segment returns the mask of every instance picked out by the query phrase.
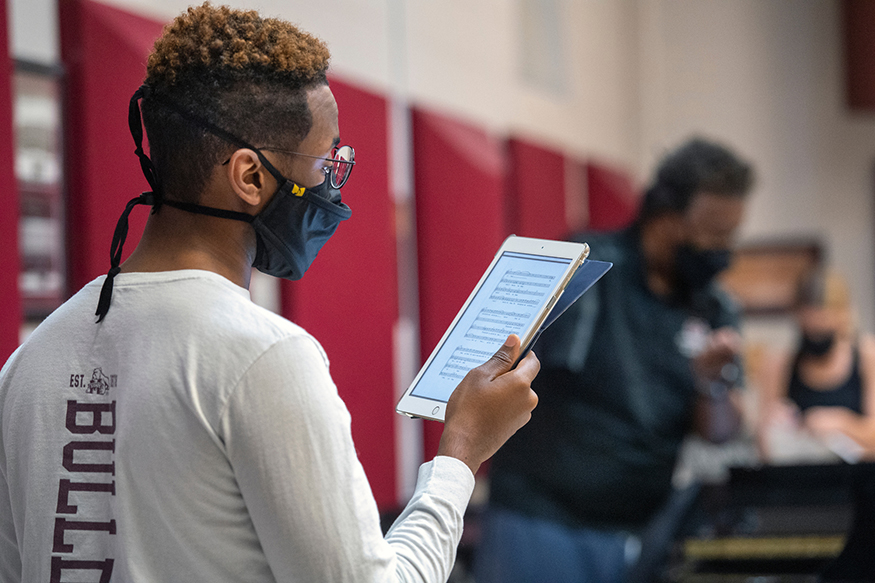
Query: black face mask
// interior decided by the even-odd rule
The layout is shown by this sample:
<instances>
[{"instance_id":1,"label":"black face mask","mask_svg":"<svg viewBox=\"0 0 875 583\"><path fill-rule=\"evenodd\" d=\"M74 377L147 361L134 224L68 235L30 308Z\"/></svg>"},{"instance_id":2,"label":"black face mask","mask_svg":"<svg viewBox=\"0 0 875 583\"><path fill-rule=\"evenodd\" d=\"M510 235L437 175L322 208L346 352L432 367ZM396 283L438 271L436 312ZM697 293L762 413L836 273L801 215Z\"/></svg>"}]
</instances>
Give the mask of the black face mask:
<instances>
[{"instance_id":1,"label":"black face mask","mask_svg":"<svg viewBox=\"0 0 875 583\"><path fill-rule=\"evenodd\" d=\"M829 353L835 342L835 332L821 332L816 334L803 333L802 339L800 345L799 352L801 356L821 357Z\"/></svg>"},{"instance_id":2,"label":"black face mask","mask_svg":"<svg viewBox=\"0 0 875 583\"><path fill-rule=\"evenodd\" d=\"M346 220L351 216L351 210L341 199L340 189L331 188L327 177L322 184L312 189L304 189L288 180L280 187L268 205L257 215L252 223L257 235L257 252L252 266L265 274L289 280L299 280L315 259L319 250L333 234L341 221Z\"/></svg>"},{"instance_id":3,"label":"black face mask","mask_svg":"<svg viewBox=\"0 0 875 583\"><path fill-rule=\"evenodd\" d=\"M714 278L718 274L729 266L731 257L731 251L727 249L711 250L704 250L698 249L689 244L684 244L677 249L675 263L679 287L688 292L705 288Z\"/></svg>"},{"instance_id":4,"label":"black face mask","mask_svg":"<svg viewBox=\"0 0 875 583\"><path fill-rule=\"evenodd\" d=\"M279 186L270 201L258 215L254 215L177 201L164 200L156 172L151 161L142 150L142 128L138 100L144 96L154 97L147 86L142 86L132 97L129 112L129 123L143 171L153 190L129 201L117 225L111 248L111 268L102 288L97 310L98 322L102 320L109 308L114 277L120 270L122 247L128 230L128 215L136 204L154 205L155 211L162 203L189 212L251 223L256 233L257 247L253 267L269 275L291 280L300 279L312 263L321 248L334 233L340 222L351 217L351 210L341 199L340 190L330 187L328 178L316 188L305 188L287 179L265 158L260 150L205 120L181 110L165 99L160 102L192 123L235 145L253 150L264 166L278 182Z\"/></svg>"},{"instance_id":5,"label":"black face mask","mask_svg":"<svg viewBox=\"0 0 875 583\"><path fill-rule=\"evenodd\" d=\"M252 266L265 274L290 280L299 280L315 259L320 249L334 233L340 222L349 218L352 211L341 200L340 190L331 188L328 179L315 188L306 189L280 176L281 184L266 207L257 215L253 215L176 201L165 200L164 204L190 212L251 223L256 233L257 249Z\"/></svg>"}]
</instances>

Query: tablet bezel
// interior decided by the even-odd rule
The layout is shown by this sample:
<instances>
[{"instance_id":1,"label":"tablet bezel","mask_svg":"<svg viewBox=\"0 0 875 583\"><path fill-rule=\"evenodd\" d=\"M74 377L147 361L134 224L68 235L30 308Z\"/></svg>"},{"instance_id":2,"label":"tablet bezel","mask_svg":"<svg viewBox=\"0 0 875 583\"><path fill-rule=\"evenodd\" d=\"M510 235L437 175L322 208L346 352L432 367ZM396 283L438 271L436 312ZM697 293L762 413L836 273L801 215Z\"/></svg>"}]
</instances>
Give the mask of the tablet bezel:
<instances>
[{"instance_id":1,"label":"tablet bezel","mask_svg":"<svg viewBox=\"0 0 875 583\"><path fill-rule=\"evenodd\" d=\"M396 407L396 412L412 417L419 417L444 422L446 402L411 394L443 346L503 254L508 252L547 257L557 257L571 260L544 304L540 308L540 312L529 328L520 335L523 351L533 339L538 330L576 271L590 252L587 243L581 243L530 238L511 235L503 243L436 346L400 399Z\"/></svg>"}]
</instances>

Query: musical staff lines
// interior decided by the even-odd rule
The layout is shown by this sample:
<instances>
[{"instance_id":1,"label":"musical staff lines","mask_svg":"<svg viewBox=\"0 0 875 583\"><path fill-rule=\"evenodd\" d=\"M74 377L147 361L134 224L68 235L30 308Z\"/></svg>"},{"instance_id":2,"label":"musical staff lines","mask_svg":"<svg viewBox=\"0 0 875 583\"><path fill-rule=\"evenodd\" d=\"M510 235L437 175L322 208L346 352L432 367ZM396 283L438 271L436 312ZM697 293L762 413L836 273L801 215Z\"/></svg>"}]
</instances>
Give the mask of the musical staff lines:
<instances>
[{"instance_id":1,"label":"musical staff lines","mask_svg":"<svg viewBox=\"0 0 875 583\"><path fill-rule=\"evenodd\" d=\"M451 379L460 380L473 368L485 362L492 356L492 352L480 350L468 347L460 346L455 349L440 373L440 376Z\"/></svg>"},{"instance_id":2,"label":"musical staff lines","mask_svg":"<svg viewBox=\"0 0 875 583\"><path fill-rule=\"evenodd\" d=\"M540 300L547 294L552 287L556 277L550 274L536 273L524 270L508 270L501 279L490 296L490 300L506 302L523 307L534 307L540 304Z\"/></svg>"},{"instance_id":3,"label":"musical staff lines","mask_svg":"<svg viewBox=\"0 0 875 583\"><path fill-rule=\"evenodd\" d=\"M547 300L571 261L547 258L526 254L506 252L498 259L478 292L465 307L454 326L411 392L413 396L445 402L454 389L470 370L486 362L512 333L522 337L536 319L540 307L547 304Z\"/></svg>"}]
</instances>

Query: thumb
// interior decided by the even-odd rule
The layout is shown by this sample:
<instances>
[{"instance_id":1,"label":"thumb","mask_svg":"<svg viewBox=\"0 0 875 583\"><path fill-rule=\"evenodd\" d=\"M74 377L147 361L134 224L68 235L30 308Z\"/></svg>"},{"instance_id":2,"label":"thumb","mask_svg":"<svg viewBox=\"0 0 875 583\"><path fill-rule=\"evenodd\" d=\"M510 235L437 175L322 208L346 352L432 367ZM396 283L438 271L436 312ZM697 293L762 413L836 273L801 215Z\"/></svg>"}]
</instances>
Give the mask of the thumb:
<instances>
[{"instance_id":1,"label":"thumb","mask_svg":"<svg viewBox=\"0 0 875 583\"><path fill-rule=\"evenodd\" d=\"M511 334L504 343L482 367L492 378L499 376L509 371L518 357L521 349L521 343L519 338L516 334Z\"/></svg>"}]
</instances>

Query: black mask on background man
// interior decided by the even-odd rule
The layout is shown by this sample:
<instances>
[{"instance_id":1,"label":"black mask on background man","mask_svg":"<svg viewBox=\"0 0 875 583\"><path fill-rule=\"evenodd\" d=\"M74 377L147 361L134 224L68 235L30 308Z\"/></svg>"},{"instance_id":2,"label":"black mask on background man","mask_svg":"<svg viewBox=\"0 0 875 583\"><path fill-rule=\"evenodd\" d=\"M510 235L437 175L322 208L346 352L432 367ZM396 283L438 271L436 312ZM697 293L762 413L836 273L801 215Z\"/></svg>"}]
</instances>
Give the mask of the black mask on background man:
<instances>
[{"instance_id":1,"label":"black mask on background man","mask_svg":"<svg viewBox=\"0 0 875 583\"><path fill-rule=\"evenodd\" d=\"M690 293L707 287L715 276L727 268L730 264L731 254L730 249L699 249L688 243L684 243L677 249L675 262L677 281L680 292Z\"/></svg>"}]
</instances>

